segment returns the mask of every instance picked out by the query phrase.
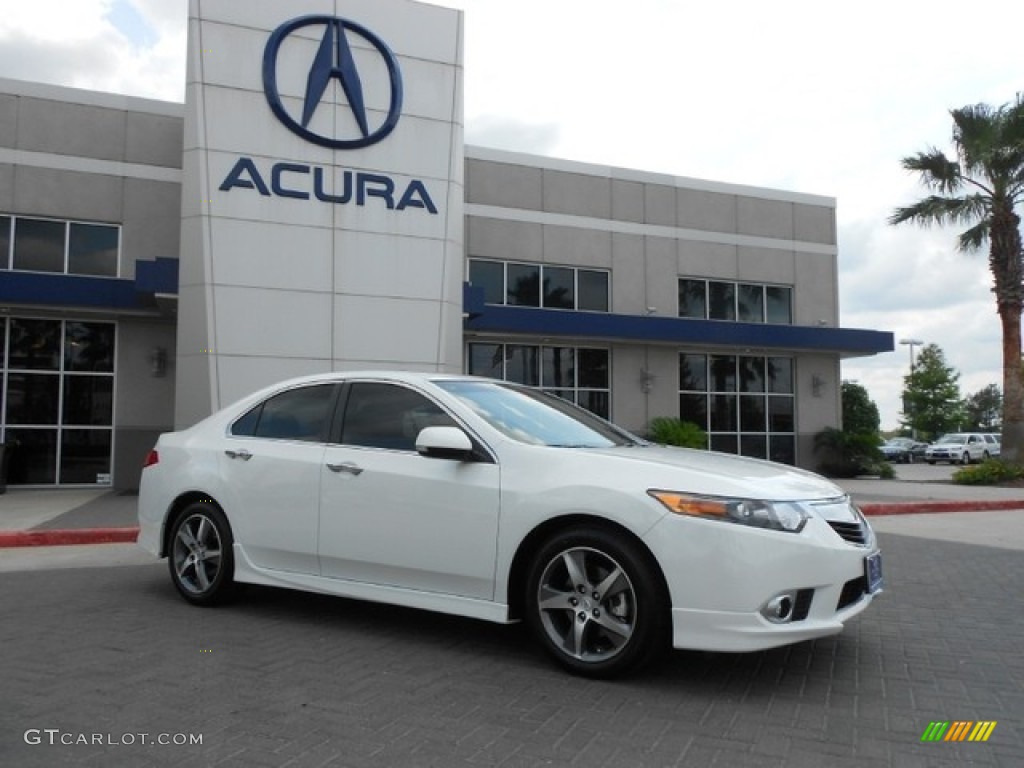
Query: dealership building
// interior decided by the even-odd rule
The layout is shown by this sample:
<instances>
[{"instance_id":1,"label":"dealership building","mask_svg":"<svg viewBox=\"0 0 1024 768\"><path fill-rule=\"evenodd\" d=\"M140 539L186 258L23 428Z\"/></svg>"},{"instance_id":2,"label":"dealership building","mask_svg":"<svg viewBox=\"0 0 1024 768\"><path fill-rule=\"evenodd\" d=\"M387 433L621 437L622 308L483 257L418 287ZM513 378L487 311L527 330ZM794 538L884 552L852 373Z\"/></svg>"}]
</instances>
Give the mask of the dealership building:
<instances>
[{"instance_id":1,"label":"dealership building","mask_svg":"<svg viewBox=\"0 0 1024 768\"><path fill-rule=\"evenodd\" d=\"M678 416L705 429L711 449L814 467L814 434L840 424L840 361L893 350L891 333L839 327L836 202L829 197L721 183L466 146L463 139L463 17L460 11L404 0L308 0L300 4L191 0L185 105L0 78L0 353L3 437L10 485L136 487L143 458L160 432L184 427L256 388L288 377L331 370L396 368L477 374L541 386L641 434L655 416Z\"/></svg>"}]
</instances>

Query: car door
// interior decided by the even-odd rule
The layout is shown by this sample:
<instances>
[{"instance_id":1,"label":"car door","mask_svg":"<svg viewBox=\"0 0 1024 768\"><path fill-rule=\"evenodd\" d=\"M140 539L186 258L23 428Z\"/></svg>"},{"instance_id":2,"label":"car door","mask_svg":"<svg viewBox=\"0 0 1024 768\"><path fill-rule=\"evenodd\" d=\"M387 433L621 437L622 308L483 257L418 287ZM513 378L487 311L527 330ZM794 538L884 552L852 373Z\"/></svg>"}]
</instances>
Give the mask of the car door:
<instances>
[{"instance_id":1,"label":"car door","mask_svg":"<svg viewBox=\"0 0 1024 768\"><path fill-rule=\"evenodd\" d=\"M276 394L252 408L230 426L219 458L221 474L232 492L233 501L227 510L236 541L255 565L262 568L315 575L320 572L317 551L317 529L319 522L319 485L325 447L340 387L335 382L292 388Z\"/></svg>"},{"instance_id":2,"label":"car door","mask_svg":"<svg viewBox=\"0 0 1024 768\"><path fill-rule=\"evenodd\" d=\"M493 599L499 508L499 466L491 460L468 460L423 457L414 450L418 431L428 426L457 425L454 419L432 399L404 385L387 382L353 382L345 394L342 427L335 443L327 445L321 475L319 552L323 575L333 578L483 599Z\"/></svg>"}]
</instances>

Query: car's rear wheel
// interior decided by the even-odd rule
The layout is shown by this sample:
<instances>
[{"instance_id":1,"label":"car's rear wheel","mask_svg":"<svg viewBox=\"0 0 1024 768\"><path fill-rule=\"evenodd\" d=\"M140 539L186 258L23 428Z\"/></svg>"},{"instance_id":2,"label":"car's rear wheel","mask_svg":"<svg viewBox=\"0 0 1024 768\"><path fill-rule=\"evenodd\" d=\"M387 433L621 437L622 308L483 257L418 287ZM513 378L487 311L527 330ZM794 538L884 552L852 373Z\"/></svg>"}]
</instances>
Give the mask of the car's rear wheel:
<instances>
[{"instance_id":1,"label":"car's rear wheel","mask_svg":"<svg viewBox=\"0 0 1024 768\"><path fill-rule=\"evenodd\" d=\"M230 597L234 589L233 573L232 534L223 512L212 502L196 502L187 506L176 515L171 525L168 552L168 561L171 578L178 591L187 601L199 605L211 605L220 603Z\"/></svg>"},{"instance_id":2,"label":"car's rear wheel","mask_svg":"<svg viewBox=\"0 0 1024 768\"><path fill-rule=\"evenodd\" d=\"M652 660L667 646L668 602L663 584L650 559L635 543L600 528L588 527L567 530L553 536L537 551L530 568L526 589L527 618L536 637L551 656L570 671L591 677L611 677L635 668Z\"/></svg>"}]
</instances>

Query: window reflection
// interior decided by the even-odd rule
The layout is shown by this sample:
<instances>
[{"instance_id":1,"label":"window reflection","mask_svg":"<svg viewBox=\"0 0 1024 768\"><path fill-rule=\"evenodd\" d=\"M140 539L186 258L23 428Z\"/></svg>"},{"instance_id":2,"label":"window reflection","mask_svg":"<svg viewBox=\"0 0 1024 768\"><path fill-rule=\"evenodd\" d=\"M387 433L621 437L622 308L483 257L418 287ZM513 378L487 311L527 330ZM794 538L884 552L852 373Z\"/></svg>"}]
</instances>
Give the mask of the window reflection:
<instances>
[{"instance_id":1,"label":"window reflection","mask_svg":"<svg viewBox=\"0 0 1024 768\"><path fill-rule=\"evenodd\" d=\"M9 482L14 485L77 484L108 484L111 480L111 469L115 344L114 323L65 321L33 318L0 319L0 339L9 338L6 348L0 342L0 358L6 383L3 412L4 439L9 457Z\"/></svg>"},{"instance_id":2,"label":"window reflection","mask_svg":"<svg viewBox=\"0 0 1024 768\"><path fill-rule=\"evenodd\" d=\"M610 417L610 377L609 354L608 349L545 345L520 345L474 342L467 345L467 373L506 380L544 389L570 402L574 402L605 419Z\"/></svg>"},{"instance_id":3,"label":"window reflection","mask_svg":"<svg viewBox=\"0 0 1024 768\"><path fill-rule=\"evenodd\" d=\"M679 418L696 424L707 432L712 449L758 458L769 458L791 464L795 463L795 398L793 386L793 362L791 358L681 353L679 357L680 390L679 397Z\"/></svg>"}]
</instances>

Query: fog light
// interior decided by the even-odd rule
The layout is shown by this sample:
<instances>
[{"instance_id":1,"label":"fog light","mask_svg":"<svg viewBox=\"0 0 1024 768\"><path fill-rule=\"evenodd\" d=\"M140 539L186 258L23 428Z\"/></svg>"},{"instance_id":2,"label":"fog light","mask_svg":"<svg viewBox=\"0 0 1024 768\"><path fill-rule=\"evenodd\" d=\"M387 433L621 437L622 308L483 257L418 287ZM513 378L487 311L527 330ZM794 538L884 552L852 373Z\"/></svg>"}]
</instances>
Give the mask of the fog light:
<instances>
[{"instance_id":1,"label":"fog light","mask_svg":"<svg viewBox=\"0 0 1024 768\"><path fill-rule=\"evenodd\" d=\"M780 624L787 623L792 619L796 596L795 591L788 591L775 596L765 603L760 612L764 618L773 623Z\"/></svg>"}]
</instances>

